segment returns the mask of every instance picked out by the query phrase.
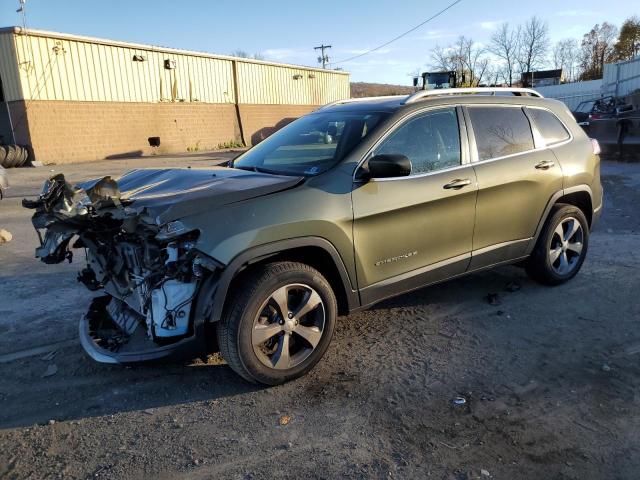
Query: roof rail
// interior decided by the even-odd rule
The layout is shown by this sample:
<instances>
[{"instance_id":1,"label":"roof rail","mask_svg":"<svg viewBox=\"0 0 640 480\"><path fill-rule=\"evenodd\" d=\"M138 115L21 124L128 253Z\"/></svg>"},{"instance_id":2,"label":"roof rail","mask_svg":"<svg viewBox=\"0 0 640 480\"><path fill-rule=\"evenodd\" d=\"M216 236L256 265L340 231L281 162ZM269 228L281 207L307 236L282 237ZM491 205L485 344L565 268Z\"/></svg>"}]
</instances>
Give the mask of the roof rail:
<instances>
[{"instance_id":1,"label":"roof rail","mask_svg":"<svg viewBox=\"0 0 640 480\"><path fill-rule=\"evenodd\" d=\"M514 95L527 95L542 98L544 97L538 92L532 89L526 88L504 87L471 87L467 88L454 88L444 89L422 90L411 95L403 102L408 105L426 97L449 95L476 94L488 94L495 95L499 93L511 93Z\"/></svg>"},{"instance_id":2,"label":"roof rail","mask_svg":"<svg viewBox=\"0 0 640 480\"><path fill-rule=\"evenodd\" d=\"M351 98L339 100L321 106L318 110L337 105L349 103L353 103L363 101L367 101L385 99L394 99L403 97L406 95L389 95L385 96L379 96L367 97Z\"/></svg>"}]
</instances>

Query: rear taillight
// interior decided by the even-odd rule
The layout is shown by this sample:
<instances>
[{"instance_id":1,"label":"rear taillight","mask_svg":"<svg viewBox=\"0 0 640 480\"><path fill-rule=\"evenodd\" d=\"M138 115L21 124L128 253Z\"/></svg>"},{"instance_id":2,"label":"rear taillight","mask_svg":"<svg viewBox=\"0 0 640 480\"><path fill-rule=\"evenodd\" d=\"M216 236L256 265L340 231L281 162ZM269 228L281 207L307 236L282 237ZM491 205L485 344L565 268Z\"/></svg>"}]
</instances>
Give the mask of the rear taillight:
<instances>
[{"instance_id":1,"label":"rear taillight","mask_svg":"<svg viewBox=\"0 0 640 480\"><path fill-rule=\"evenodd\" d=\"M590 138L591 144L594 155L600 155L601 151L601 148L597 139Z\"/></svg>"},{"instance_id":2,"label":"rear taillight","mask_svg":"<svg viewBox=\"0 0 640 480\"><path fill-rule=\"evenodd\" d=\"M601 115L597 114L590 114L589 117L589 119L594 120L600 119L601 117Z\"/></svg>"}]
</instances>

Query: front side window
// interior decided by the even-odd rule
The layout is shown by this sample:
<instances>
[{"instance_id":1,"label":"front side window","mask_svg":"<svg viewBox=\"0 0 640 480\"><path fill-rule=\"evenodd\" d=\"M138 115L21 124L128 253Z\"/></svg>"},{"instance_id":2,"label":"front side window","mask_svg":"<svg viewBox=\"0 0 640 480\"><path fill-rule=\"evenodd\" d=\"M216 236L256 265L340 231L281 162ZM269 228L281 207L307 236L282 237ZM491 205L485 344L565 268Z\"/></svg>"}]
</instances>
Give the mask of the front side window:
<instances>
[{"instance_id":1,"label":"front side window","mask_svg":"<svg viewBox=\"0 0 640 480\"><path fill-rule=\"evenodd\" d=\"M387 114L379 113L319 112L298 119L275 133L236 159L232 167L284 175L298 175L313 176L324 172L339 162L374 129Z\"/></svg>"},{"instance_id":2,"label":"front side window","mask_svg":"<svg viewBox=\"0 0 640 480\"><path fill-rule=\"evenodd\" d=\"M460 165L461 159L460 136L456 108L452 107L428 112L412 119L401 125L374 150L373 155L384 154L399 154L408 157L412 165L411 175L426 173Z\"/></svg>"},{"instance_id":3,"label":"front side window","mask_svg":"<svg viewBox=\"0 0 640 480\"><path fill-rule=\"evenodd\" d=\"M570 136L568 132L562 123L554 114L549 111L538 108L527 108L527 111L532 118L538 130L543 137L547 145L551 145L568 139Z\"/></svg>"},{"instance_id":4,"label":"front side window","mask_svg":"<svg viewBox=\"0 0 640 480\"><path fill-rule=\"evenodd\" d=\"M477 107L473 106L468 109L474 132L479 156L479 160L484 160L506 156L534 149L533 137L529 121L521 108L492 106L488 107Z\"/></svg>"}]
</instances>

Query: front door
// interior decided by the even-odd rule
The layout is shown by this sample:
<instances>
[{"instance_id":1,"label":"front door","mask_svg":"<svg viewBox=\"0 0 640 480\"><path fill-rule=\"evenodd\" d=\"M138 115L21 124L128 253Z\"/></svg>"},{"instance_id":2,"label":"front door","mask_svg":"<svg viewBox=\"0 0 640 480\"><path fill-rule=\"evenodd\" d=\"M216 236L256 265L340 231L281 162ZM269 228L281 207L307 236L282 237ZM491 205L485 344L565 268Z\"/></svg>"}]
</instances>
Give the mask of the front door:
<instances>
[{"instance_id":1,"label":"front door","mask_svg":"<svg viewBox=\"0 0 640 480\"><path fill-rule=\"evenodd\" d=\"M354 241L357 275L364 305L464 272L468 266L472 245L477 187L473 167L467 162L466 141L461 141L459 115L460 111L454 107L423 111L402 122L376 146L370 156L381 154L402 154L409 158L412 164L411 174L405 177L373 179L361 184L355 183L352 195L354 219Z\"/></svg>"}]
</instances>

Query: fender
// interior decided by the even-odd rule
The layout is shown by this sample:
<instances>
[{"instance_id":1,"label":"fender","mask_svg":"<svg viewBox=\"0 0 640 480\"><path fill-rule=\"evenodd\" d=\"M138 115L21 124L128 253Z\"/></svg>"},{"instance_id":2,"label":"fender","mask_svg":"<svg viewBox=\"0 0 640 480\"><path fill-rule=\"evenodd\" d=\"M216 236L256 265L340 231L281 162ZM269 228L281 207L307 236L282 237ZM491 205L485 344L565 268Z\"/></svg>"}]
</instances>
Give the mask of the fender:
<instances>
[{"instance_id":1,"label":"fender","mask_svg":"<svg viewBox=\"0 0 640 480\"><path fill-rule=\"evenodd\" d=\"M358 292L354 287L344 263L336 248L326 239L319 237L298 237L270 243L248 249L239 254L222 270L213 295L212 310L208 321L215 322L220 320L230 284L233 278L247 265L286 251L303 247L319 247L330 255L339 274L342 286L346 295L349 312L360 307L360 300Z\"/></svg>"},{"instance_id":2,"label":"fender","mask_svg":"<svg viewBox=\"0 0 640 480\"><path fill-rule=\"evenodd\" d=\"M535 247L538 238L553 206L556 204L557 200L566 195L578 192L587 192L593 203L593 196L591 188L586 183L561 190L552 195L547 205L539 222L534 235L531 239L525 251L526 255L530 255Z\"/></svg>"}]
</instances>

